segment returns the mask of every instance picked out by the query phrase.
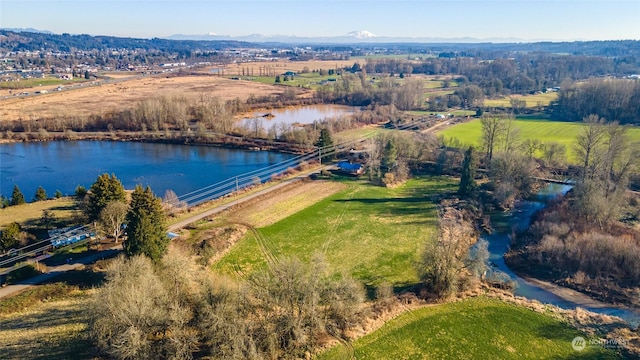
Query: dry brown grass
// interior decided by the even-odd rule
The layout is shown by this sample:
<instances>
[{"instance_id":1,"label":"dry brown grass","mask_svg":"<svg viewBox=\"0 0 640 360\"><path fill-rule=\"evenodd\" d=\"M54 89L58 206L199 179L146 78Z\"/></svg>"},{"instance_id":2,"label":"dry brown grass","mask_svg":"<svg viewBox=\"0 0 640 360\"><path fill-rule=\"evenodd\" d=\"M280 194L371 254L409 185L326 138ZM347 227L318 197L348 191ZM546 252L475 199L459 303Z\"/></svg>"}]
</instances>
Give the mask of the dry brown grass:
<instances>
[{"instance_id":1,"label":"dry brown grass","mask_svg":"<svg viewBox=\"0 0 640 360\"><path fill-rule=\"evenodd\" d=\"M111 73L106 75L120 82L114 83L86 83L73 89L60 92L53 91L57 86L47 86L21 90L32 93L36 90L49 90L48 94L25 97L12 97L8 90L0 90L0 98L11 96L7 99L0 99L0 121L25 120L44 118L53 118L65 116L76 116L87 117L94 114L100 115L133 107L139 101L150 97L180 95L198 99L203 94L225 100L239 98L244 101L252 94L256 96L278 95L283 91L284 87L243 80L233 80L213 75L207 70L198 75L158 75L132 78L127 80L126 77L136 75L132 73ZM338 68L353 64L354 61L318 61L296 62L281 61L277 62L261 62L230 64L225 67L224 76L240 75L243 68L253 68L254 74L258 76L259 68L269 67L278 73L289 71L300 72L305 66L311 70Z\"/></svg>"},{"instance_id":2,"label":"dry brown grass","mask_svg":"<svg viewBox=\"0 0 640 360\"><path fill-rule=\"evenodd\" d=\"M88 314L85 310L88 297L85 293L77 296L57 301L45 302L35 306L23 312L0 316L0 356L4 359L57 359L90 358L90 344L86 336L86 332L88 321Z\"/></svg>"},{"instance_id":3,"label":"dry brown grass","mask_svg":"<svg viewBox=\"0 0 640 360\"><path fill-rule=\"evenodd\" d=\"M293 61L282 60L280 61L248 62L249 63L238 63L227 65L224 69L225 76L230 75L242 75L242 69L247 70L255 76L259 75L260 68L265 69L269 68L279 74L288 71L301 72L306 66L310 71L324 69L326 70L338 68L339 69L347 66L351 66L356 62L364 63L364 60L344 60L324 61L320 60L302 61ZM219 68L215 66L211 68Z\"/></svg>"},{"instance_id":4,"label":"dry brown grass","mask_svg":"<svg viewBox=\"0 0 640 360\"><path fill-rule=\"evenodd\" d=\"M257 96L278 94L282 92L282 88L248 81L236 81L210 75L194 76L161 77L157 76L140 78L114 83L108 83L97 86L85 86L71 90L60 92L51 92L43 95L17 98L11 98L0 101L0 121L24 119L51 118L66 116L79 116L86 117L93 114L102 114L134 107L138 102L149 97L180 95L192 98L196 98L202 95L228 100L238 98L245 100L249 95L253 94Z\"/></svg>"},{"instance_id":5,"label":"dry brown grass","mask_svg":"<svg viewBox=\"0 0 640 360\"><path fill-rule=\"evenodd\" d=\"M257 201L252 201L248 205L227 214L226 218L230 221L247 223L258 228L267 226L275 223L301 210L306 208L327 197L347 187L341 183L326 181L312 181L289 187L284 191L278 191L266 194Z\"/></svg>"},{"instance_id":6,"label":"dry brown grass","mask_svg":"<svg viewBox=\"0 0 640 360\"><path fill-rule=\"evenodd\" d=\"M43 210L50 210L58 221L68 221L72 219L73 215L73 209L77 207L74 199L70 197L62 197L64 198L36 202L23 204L0 209L0 228L4 227L10 223L17 222L22 225L36 222L41 218Z\"/></svg>"}]
</instances>

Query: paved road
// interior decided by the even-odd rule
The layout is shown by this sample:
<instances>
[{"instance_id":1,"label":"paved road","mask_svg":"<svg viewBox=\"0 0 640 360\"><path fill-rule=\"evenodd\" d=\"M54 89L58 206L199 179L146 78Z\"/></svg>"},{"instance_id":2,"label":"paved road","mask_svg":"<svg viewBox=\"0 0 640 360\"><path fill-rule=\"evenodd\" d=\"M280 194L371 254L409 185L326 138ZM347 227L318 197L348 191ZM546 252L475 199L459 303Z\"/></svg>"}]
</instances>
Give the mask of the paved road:
<instances>
[{"instance_id":1,"label":"paved road","mask_svg":"<svg viewBox=\"0 0 640 360\"><path fill-rule=\"evenodd\" d=\"M48 272L25 280L13 285L9 285L3 288L0 288L0 298L2 298L54 278L68 271L78 269L85 265L90 264L100 259L112 256L116 253L122 250L122 245L120 244L113 247L87 256L75 259L74 263L65 264L50 268Z\"/></svg>"},{"instance_id":2,"label":"paved road","mask_svg":"<svg viewBox=\"0 0 640 360\"><path fill-rule=\"evenodd\" d=\"M106 250L85 257L79 258L73 263L60 265L51 269L46 273L23 281L17 284L7 286L0 289L0 298L2 298L51 279L67 271L73 270L94 262L102 258L109 257L122 250L121 244ZM168 227L168 231L175 231L184 227L192 223L226 210L235 205L251 200L268 193L282 188L309 176L313 172L301 175L284 181L278 184L249 195L244 196L230 203L222 205L192 216Z\"/></svg>"}]
</instances>

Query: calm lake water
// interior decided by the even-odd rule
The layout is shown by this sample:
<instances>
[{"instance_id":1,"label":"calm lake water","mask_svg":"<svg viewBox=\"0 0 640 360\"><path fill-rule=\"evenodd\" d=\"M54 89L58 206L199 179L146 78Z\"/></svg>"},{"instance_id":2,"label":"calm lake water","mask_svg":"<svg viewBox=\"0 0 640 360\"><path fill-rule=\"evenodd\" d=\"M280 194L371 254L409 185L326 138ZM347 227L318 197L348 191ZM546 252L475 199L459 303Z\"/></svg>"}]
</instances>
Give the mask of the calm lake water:
<instances>
[{"instance_id":1,"label":"calm lake water","mask_svg":"<svg viewBox=\"0 0 640 360\"><path fill-rule=\"evenodd\" d=\"M337 118L344 115L353 114L357 108L352 106L332 105L312 105L293 108L277 109L253 112L253 115L241 120L241 124L249 126L254 124L254 119L258 119L264 129L268 129L275 125L275 126L299 124L311 124L315 121L320 121L329 118ZM266 114L270 114L274 117L262 117Z\"/></svg>"},{"instance_id":2,"label":"calm lake water","mask_svg":"<svg viewBox=\"0 0 640 360\"><path fill-rule=\"evenodd\" d=\"M104 173L115 174L122 182L126 189L132 189L138 184L149 185L158 196L163 196L166 190L171 189L179 196L227 179L291 159L292 155L275 153L200 146L129 142L89 141L52 142L0 144L0 193L10 198L14 183L18 185L28 201L32 199L38 186L43 186L49 196L53 196L56 190L60 190L63 194L73 194L77 185L83 185L88 189L98 176Z\"/></svg>"}]
</instances>

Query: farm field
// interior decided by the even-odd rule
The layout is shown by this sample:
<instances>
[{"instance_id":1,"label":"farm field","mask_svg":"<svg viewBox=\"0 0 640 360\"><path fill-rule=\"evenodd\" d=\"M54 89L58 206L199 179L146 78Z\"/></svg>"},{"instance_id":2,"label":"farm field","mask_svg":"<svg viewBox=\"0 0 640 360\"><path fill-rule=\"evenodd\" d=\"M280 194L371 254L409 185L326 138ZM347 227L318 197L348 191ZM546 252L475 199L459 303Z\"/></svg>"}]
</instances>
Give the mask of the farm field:
<instances>
[{"instance_id":1,"label":"farm field","mask_svg":"<svg viewBox=\"0 0 640 360\"><path fill-rule=\"evenodd\" d=\"M620 358L612 351L599 347L588 347L579 352L572 348L572 341L575 337L584 335L558 320L531 310L494 299L479 297L446 304L430 306L405 313L388 322L376 331L353 342L353 354L356 359L502 359L512 358L527 359L614 359ZM333 359L348 359L351 354L347 348L340 345L317 356L318 360Z\"/></svg>"},{"instance_id":2,"label":"farm field","mask_svg":"<svg viewBox=\"0 0 640 360\"><path fill-rule=\"evenodd\" d=\"M0 229L15 221L22 225L33 225L41 218L43 210L50 210L58 221L70 221L73 216L73 212L77 207L76 201L70 197L62 197L64 198L28 203L4 208L0 209ZM25 197L30 200L27 194Z\"/></svg>"},{"instance_id":3,"label":"farm field","mask_svg":"<svg viewBox=\"0 0 640 360\"><path fill-rule=\"evenodd\" d=\"M225 274L249 273L266 266L261 248L267 248L270 253L278 257L297 257L307 261L316 253L323 254L331 268L337 273L346 272L370 286L375 286L385 282L400 286L412 285L418 281L413 264L424 243L435 232L437 224L435 204L430 200L430 196L446 191L455 191L455 182L441 178L427 177L410 180L401 187L389 189L370 185L362 181L348 180L343 181L347 188L311 206L276 223L259 229L260 239L248 234L217 263L213 265L214 270Z\"/></svg>"},{"instance_id":4,"label":"farm field","mask_svg":"<svg viewBox=\"0 0 640 360\"><path fill-rule=\"evenodd\" d=\"M511 108L511 99L524 100L527 108L534 108L540 105L543 106L548 106L551 102L556 100L558 96L558 92L548 92L546 93L537 94L531 95L524 95L526 96L514 95L505 97L498 99L486 99L484 102L484 106L489 107L498 107Z\"/></svg>"},{"instance_id":5,"label":"farm field","mask_svg":"<svg viewBox=\"0 0 640 360\"><path fill-rule=\"evenodd\" d=\"M535 139L539 140L543 143L556 142L565 145L567 150L567 158L571 161L573 158L573 148L576 138L584 124L577 122L565 122L542 119L515 119L515 124L519 131L520 140ZM481 141L481 123L479 119L475 119L470 121L452 126L437 133L444 137L446 143L451 144L457 140L461 144L465 146L473 145L479 148ZM634 140L640 140L640 129L636 128L631 128L627 134Z\"/></svg>"},{"instance_id":6,"label":"farm field","mask_svg":"<svg viewBox=\"0 0 640 360\"><path fill-rule=\"evenodd\" d=\"M101 115L107 112L118 111L132 107L141 100L153 97L178 95L195 98L204 94L226 100L238 98L245 100L252 94L256 96L277 95L283 92L283 87L274 85L273 80L263 83L255 81L232 80L225 77L232 76L241 76L243 68L251 70L257 75L260 67L269 67L276 73L283 73L290 70L299 73L306 67L311 70L323 68L328 70L337 67L352 66L353 60L336 61L264 62L231 64L224 67L224 76L216 76L208 69L198 75L177 75L179 74L145 76L127 72L128 79L120 73L108 73L107 75L116 80L105 82L94 82L84 83L64 82L74 86L73 89L45 94L18 98L11 95L8 89L0 89L0 97L11 96L7 99L0 99L0 121L9 121L45 117L69 116L86 117L95 114ZM45 89L52 90L56 85L41 86L34 83L35 87L22 89L27 93Z\"/></svg>"},{"instance_id":7,"label":"farm field","mask_svg":"<svg viewBox=\"0 0 640 360\"><path fill-rule=\"evenodd\" d=\"M336 79L340 77L336 75L324 75L322 76L317 73L304 73L297 74L289 80L285 81L284 76L279 73L281 81L280 83L275 83L275 76L264 76L246 77L242 77L242 80L246 78L251 80L257 82L265 84L275 84L289 86L308 88L316 88L321 81L326 81L331 78Z\"/></svg>"},{"instance_id":8,"label":"farm field","mask_svg":"<svg viewBox=\"0 0 640 360\"><path fill-rule=\"evenodd\" d=\"M78 77L71 80L66 80L54 77L47 77L43 78L22 79L18 81L4 81L0 82L0 89L4 90L5 93L7 90L22 89L44 86L63 85L81 83L91 81L85 79L82 77Z\"/></svg>"},{"instance_id":9,"label":"farm field","mask_svg":"<svg viewBox=\"0 0 640 360\"><path fill-rule=\"evenodd\" d=\"M282 92L282 88L248 81L236 81L210 75L200 76L155 76L137 77L133 79L116 82L103 83L99 85L88 85L61 92L52 92L42 95L0 100L0 121L4 121L42 117L72 116L85 117L94 114L102 114L112 111L118 111L133 107L141 100L148 98L160 96L173 96L177 95L195 98L203 94L225 100L239 98L244 100L252 94L257 96L278 94Z\"/></svg>"},{"instance_id":10,"label":"farm field","mask_svg":"<svg viewBox=\"0 0 640 360\"><path fill-rule=\"evenodd\" d=\"M255 76L259 76L261 67L263 69L269 69L276 74L282 74L288 71L292 71L298 73L302 72L305 67L311 71L315 70L324 69L326 70L351 66L358 61L354 60L311 60L309 61L268 61L262 62L240 63L229 64L224 67L224 76L242 76L244 68L246 76L247 72ZM213 70L219 66L212 66Z\"/></svg>"}]
</instances>

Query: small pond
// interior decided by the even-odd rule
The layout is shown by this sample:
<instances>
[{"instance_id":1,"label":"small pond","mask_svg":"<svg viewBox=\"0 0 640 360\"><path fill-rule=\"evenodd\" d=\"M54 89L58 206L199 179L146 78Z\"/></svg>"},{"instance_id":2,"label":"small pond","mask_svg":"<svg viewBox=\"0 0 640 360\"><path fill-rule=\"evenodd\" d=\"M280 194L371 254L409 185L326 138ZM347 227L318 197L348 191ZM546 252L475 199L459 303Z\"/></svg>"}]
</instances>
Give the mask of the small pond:
<instances>
[{"instance_id":1,"label":"small pond","mask_svg":"<svg viewBox=\"0 0 640 360\"><path fill-rule=\"evenodd\" d=\"M255 127L257 121L262 128L268 129L274 126L278 129L280 127L298 124L304 125L309 124L329 118L338 118L342 116L353 114L357 109L357 107L339 105L325 104L319 105L311 105L299 107L256 111L240 121L240 126Z\"/></svg>"}]
</instances>

